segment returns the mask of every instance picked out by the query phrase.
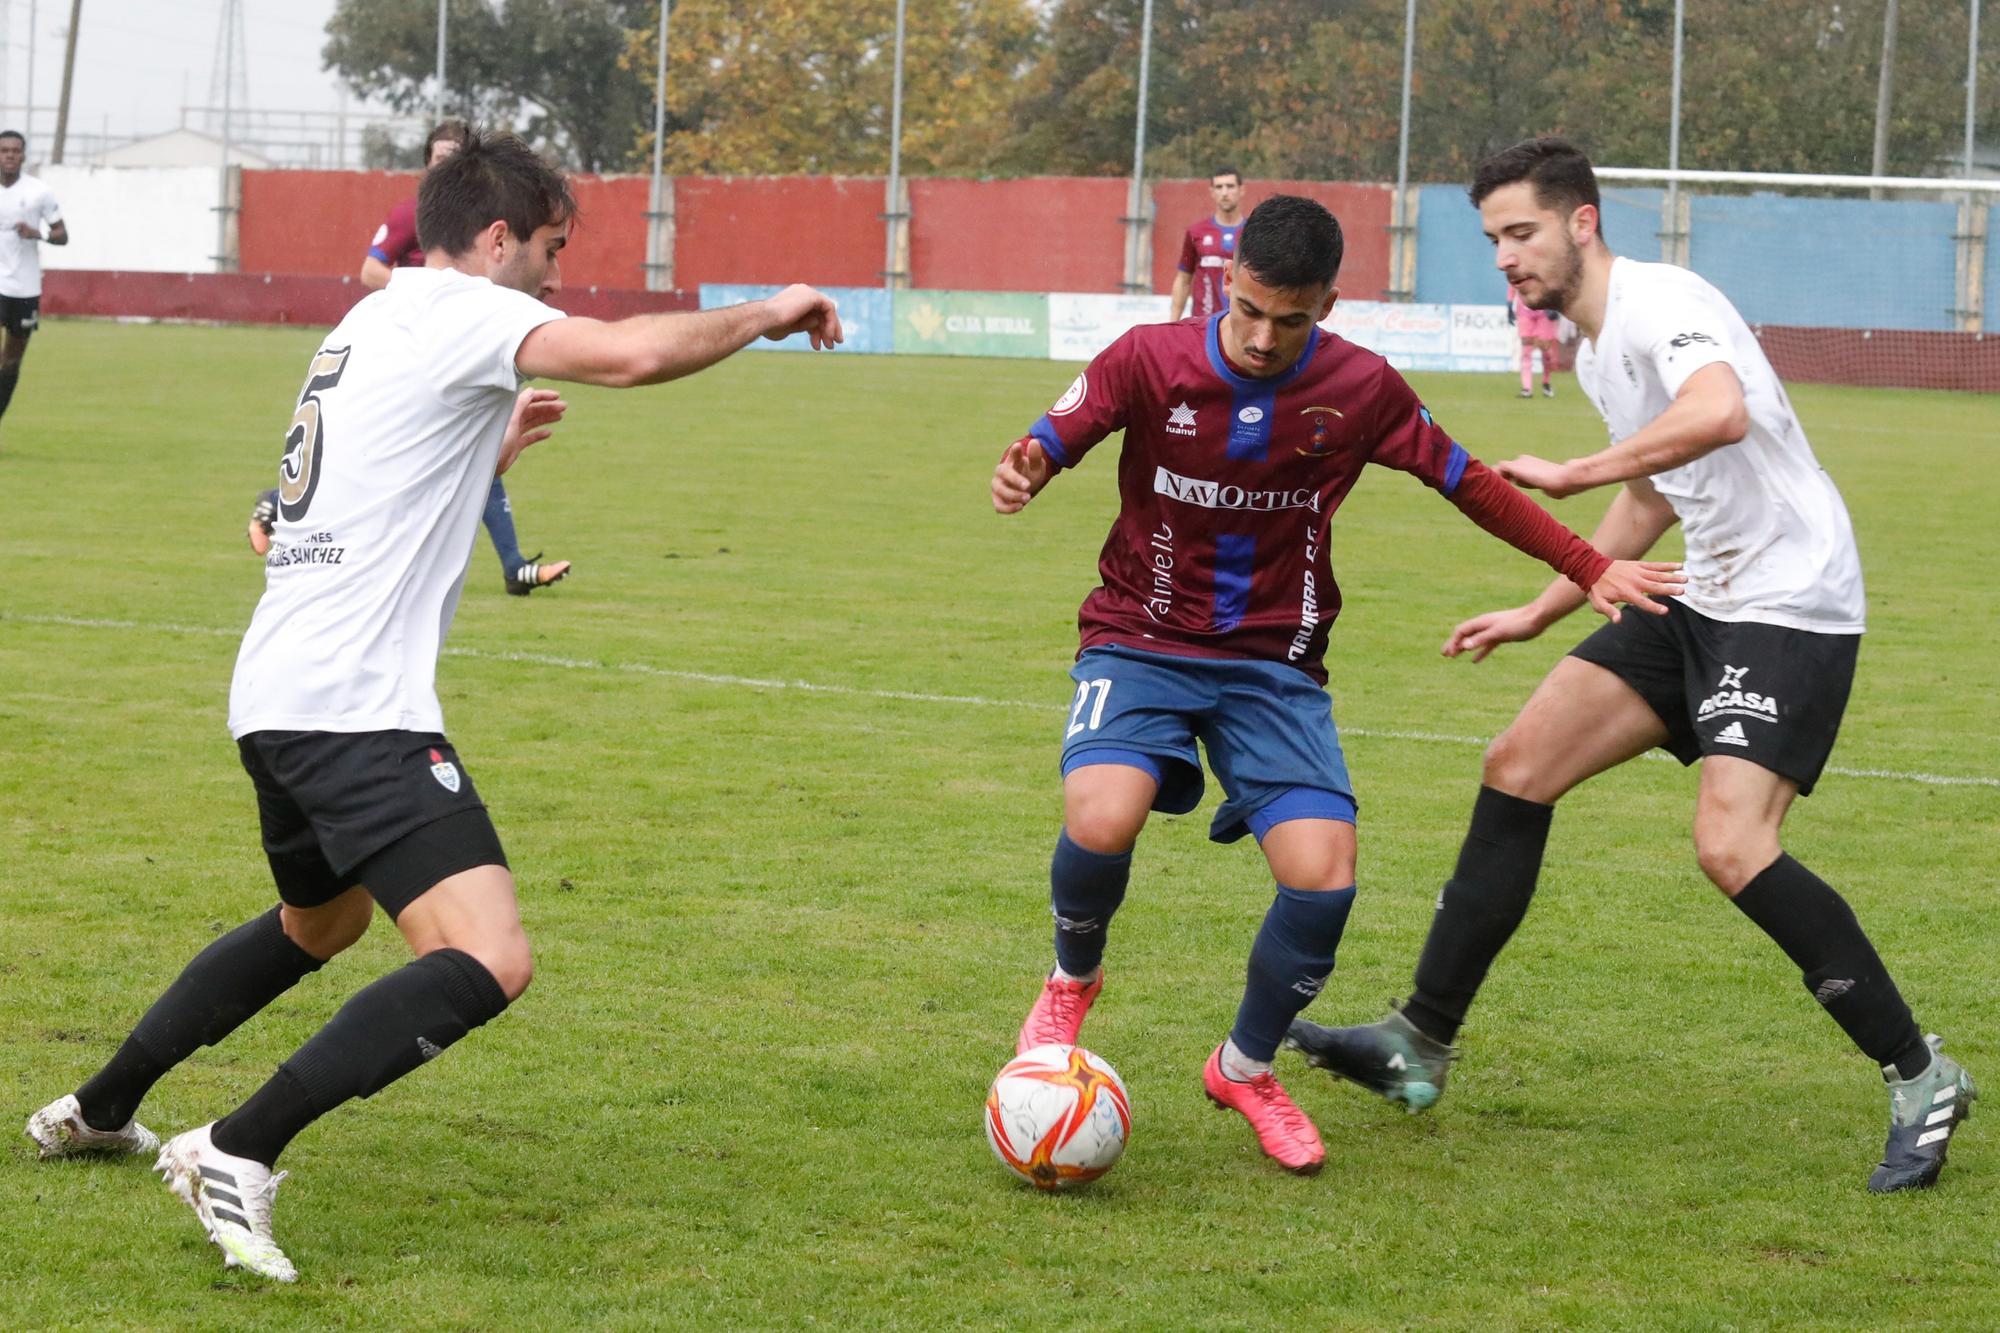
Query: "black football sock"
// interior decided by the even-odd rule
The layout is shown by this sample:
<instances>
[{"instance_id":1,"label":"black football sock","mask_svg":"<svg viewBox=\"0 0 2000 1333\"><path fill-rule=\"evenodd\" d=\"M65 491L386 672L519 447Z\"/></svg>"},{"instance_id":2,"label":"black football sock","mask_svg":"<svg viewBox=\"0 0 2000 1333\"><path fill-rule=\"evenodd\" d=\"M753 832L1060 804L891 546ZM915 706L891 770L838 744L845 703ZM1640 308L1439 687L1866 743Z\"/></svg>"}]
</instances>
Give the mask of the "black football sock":
<instances>
[{"instance_id":1,"label":"black football sock","mask_svg":"<svg viewBox=\"0 0 2000 1333\"><path fill-rule=\"evenodd\" d=\"M213 941L196 956L140 1020L113 1060L76 1091L86 1124L109 1132L125 1126L154 1082L199 1047L216 1043L324 963L294 943L284 932L277 907Z\"/></svg>"},{"instance_id":2,"label":"black football sock","mask_svg":"<svg viewBox=\"0 0 2000 1333\"><path fill-rule=\"evenodd\" d=\"M1108 923L1126 896L1132 853L1101 853L1090 851L1073 842L1065 829L1060 835L1051 865L1051 909L1055 922L1055 950L1060 968L1071 977L1086 977L1100 965L1104 953Z\"/></svg>"},{"instance_id":3,"label":"black football sock","mask_svg":"<svg viewBox=\"0 0 2000 1333\"><path fill-rule=\"evenodd\" d=\"M1415 987L1404 1009L1405 1016L1428 1036L1447 1045L1454 1039L1491 964L1523 919L1535 888L1555 807L1516 797L1482 785L1453 876L1444 886L1415 972Z\"/></svg>"},{"instance_id":4,"label":"black football sock","mask_svg":"<svg viewBox=\"0 0 2000 1333\"><path fill-rule=\"evenodd\" d=\"M1928 1067L1931 1055L1911 1012L1849 905L1836 891L1786 853L1750 881L1731 901L1770 936L1801 970L1804 985L1861 1050L1879 1065L1896 1067L1900 1078L1911 1078Z\"/></svg>"},{"instance_id":5,"label":"black football sock","mask_svg":"<svg viewBox=\"0 0 2000 1333\"><path fill-rule=\"evenodd\" d=\"M1251 1060L1269 1063L1293 1018L1315 998L1334 968L1337 948L1357 893L1356 887L1325 891L1303 891L1280 885L1251 950L1244 992L1231 1036L1238 1051Z\"/></svg>"},{"instance_id":6,"label":"black football sock","mask_svg":"<svg viewBox=\"0 0 2000 1333\"><path fill-rule=\"evenodd\" d=\"M4 416L16 388L20 373L20 365L8 367L0 367L0 416Z\"/></svg>"},{"instance_id":7,"label":"black football sock","mask_svg":"<svg viewBox=\"0 0 2000 1333\"><path fill-rule=\"evenodd\" d=\"M507 997L489 971L468 953L444 948L424 956L359 991L244 1104L216 1123L210 1138L219 1150L271 1166L287 1144L311 1122L354 1097L366 1098L405 1075L507 1008Z\"/></svg>"}]
</instances>

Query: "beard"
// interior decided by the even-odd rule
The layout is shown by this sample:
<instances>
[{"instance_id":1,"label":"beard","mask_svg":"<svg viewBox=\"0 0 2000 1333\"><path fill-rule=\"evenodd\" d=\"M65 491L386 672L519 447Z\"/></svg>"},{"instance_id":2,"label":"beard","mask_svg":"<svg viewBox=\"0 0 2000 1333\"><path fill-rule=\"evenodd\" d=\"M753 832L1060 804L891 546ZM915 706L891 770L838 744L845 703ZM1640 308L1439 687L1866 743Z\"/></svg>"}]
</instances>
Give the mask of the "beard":
<instances>
[{"instance_id":1,"label":"beard","mask_svg":"<svg viewBox=\"0 0 2000 1333\"><path fill-rule=\"evenodd\" d=\"M1561 313L1578 295L1582 284L1583 264L1581 248L1564 237L1566 249L1556 263L1551 273L1540 279L1542 290L1538 296L1531 298L1523 291L1522 303L1537 311L1552 310Z\"/></svg>"}]
</instances>

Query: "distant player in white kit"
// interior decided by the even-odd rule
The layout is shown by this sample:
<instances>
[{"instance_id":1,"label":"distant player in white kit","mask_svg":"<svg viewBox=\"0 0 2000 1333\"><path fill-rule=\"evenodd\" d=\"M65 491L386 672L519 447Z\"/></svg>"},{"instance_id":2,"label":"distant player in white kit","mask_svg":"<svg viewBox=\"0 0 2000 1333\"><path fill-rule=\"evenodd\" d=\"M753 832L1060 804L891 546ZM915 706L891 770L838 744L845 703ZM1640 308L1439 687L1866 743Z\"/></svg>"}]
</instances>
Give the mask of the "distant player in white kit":
<instances>
[{"instance_id":1,"label":"distant player in white kit","mask_svg":"<svg viewBox=\"0 0 2000 1333\"><path fill-rule=\"evenodd\" d=\"M1557 497L1622 482L1591 542L1611 558L1639 558L1677 521L1685 530L1687 587L1662 616L1628 615L1599 629L1556 665L1484 758L1483 784L1454 876L1444 886L1406 1005L1377 1024L1335 1029L1295 1020L1287 1041L1314 1063L1418 1111L1437 1101L1455 1051L1451 1044L1491 963L1523 918L1535 885L1556 800L1592 776L1658 746L1700 769L1693 842L1702 871L1799 966L1807 989L1883 1073L1892 1101L1887 1145L1868 1187L1880 1193L1933 1185L1976 1090L1967 1074L1926 1039L1854 914L1836 891L1781 849L1778 831L1795 796L1810 793L1829 756L1851 686L1865 610L1860 564L1847 512L1752 332L1725 296L1689 270L1613 256L1602 237L1596 179L1587 157L1564 140L1528 140L1483 162L1471 191L1500 268L1528 307L1562 313L1582 330L1576 377L1611 429L1611 447L1561 464L1526 455L1497 466L1512 481ZM1443 651L1480 660L1501 644L1533 638L1582 602L1561 580L1524 607L1481 615L1456 626Z\"/></svg>"},{"instance_id":2,"label":"distant player in white kit","mask_svg":"<svg viewBox=\"0 0 2000 1333\"><path fill-rule=\"evenodd\" d=\"M146 1013L108 1066L30 1118L26 1131L46 1156L149 1153L159 1142L133 1115L156 1080L200 1046L214 1044L363 934L380 904L418 957L359 991L241 1107L164 1145L157 1166L233 1265L285 1282L297 1273L270 1233L275 1158L301 1129L345 1101L374 1094L502 1012L528 985L533 967L506 859L491 820L444 729L434 681L437 659L456 607L491 479L560 417L565 406L552 390L521 391L523 378L542 377L621 387L661 382L702 370L759 337L808 332L816 348L842 340L834 303L806 286L731 309L604 322L568 317L542 301L560 288L558 257L576 209L566 180L517 139L468 136L459 152L424 178L417 206L428 257L358 303L313 356L285 444L266 587L240 651L230 697L230 728L256 791L263 840L281 903L210 943Z\"/></svg>"},{"instance_id":3,"label":"distant player in white kit","mask_svg":"<svg viewBox=\"0 0 2000 1333\"><path fill-rule=\"evenodd\" d=\"M66 245L70 238L55 197L41 180L24 174L25 140L19 130L0 130L0 331L5 334L0 346L0 417L4 417L16 388L29 339L38 327L42 282L39 244Z\"/></svg>"}]
</instances>

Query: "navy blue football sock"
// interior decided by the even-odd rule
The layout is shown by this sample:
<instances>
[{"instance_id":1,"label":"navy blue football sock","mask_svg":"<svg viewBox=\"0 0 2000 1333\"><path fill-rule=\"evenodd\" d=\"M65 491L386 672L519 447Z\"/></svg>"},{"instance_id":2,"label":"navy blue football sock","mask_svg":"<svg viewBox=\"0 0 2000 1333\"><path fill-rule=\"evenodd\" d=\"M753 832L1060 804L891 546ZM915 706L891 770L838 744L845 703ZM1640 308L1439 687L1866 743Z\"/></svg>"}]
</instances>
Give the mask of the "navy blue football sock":
<instances>
[{"instance_id":1,"label":"navy blue football sock","mask_svg":"<svg viewBox=\"0 0 2000 1333\"><path fill-rule=\"evenodd\" d=\"M1244 1057L1269 1063L1293 1018L1315 998L1334 968L1337 948L1357 893L1356 887L1324 891L1304 891L1280 885L1251 950L1245 989L1231 1037Z\"/></svg>"},{"instance_id":2,"label":"navy blue football sock","mask_svg":"<svg viewBox=\"0 0 2000 1333\"><path fill-rule=\"evenodd\" d=\"M11 367L0 367L0 416L4 415L17 386L20 370L19 364Z\"/></svg>"},{"instance_id":3,"label":"navy blue football sock","mask_svg":"<svg viewBox=\"0 0 2000 1333\"><path fill-rule=\"evenodd\" d=\"M1055 952L1062 971L1074 977L1086 977L1100 965L1104 953L1107 925L1124 898L1129 878L1132 852L1106 853L1092 852L1071 841L1066 829L1060 835L1051 865L1051 908L1055 923Z\"/></svg>"},{"instance_id":4,"label":"navy blue football sock","mask_svg":"<svg viewBox=\"0 0 2000 1333\"><path fill-rule=\"evenodd\" d=\"M284 932L279 908L275 907L208 944L189 964L139 1021L113 1060L76 1091L86 1124L104 1131L116 1130L128 1122L155 1081L201 1046L214 1044L324 963L298 946Z\"/></svg>"},{"instance_id":5,"label":"navy blue football sock","mask_svg":"<svg viewBox=\"0 0 2000 1333\"><path fill-rule=\"evenodd\" d=\"M215 1125L211 1140L224 1152L272 1165L290 1140L315 1119L354 1097L367 1098L427 1061L507 1008L507 996L490 972L468 953L448 948L429 953L358 992L246 1102Z\"/></svg>"},{"instance_id":6,"label":"navy blue football sock","mask_svg":"<svg viewBox=\"0 0 2000 1333\"><path fill-rule=\"evenodd\" d=\"M483 522L501 563L504 576L511 578L525 561L519 544L509 498L500 477L495 477L491 484L483 515Z\"/></svg>"}]
</instances>

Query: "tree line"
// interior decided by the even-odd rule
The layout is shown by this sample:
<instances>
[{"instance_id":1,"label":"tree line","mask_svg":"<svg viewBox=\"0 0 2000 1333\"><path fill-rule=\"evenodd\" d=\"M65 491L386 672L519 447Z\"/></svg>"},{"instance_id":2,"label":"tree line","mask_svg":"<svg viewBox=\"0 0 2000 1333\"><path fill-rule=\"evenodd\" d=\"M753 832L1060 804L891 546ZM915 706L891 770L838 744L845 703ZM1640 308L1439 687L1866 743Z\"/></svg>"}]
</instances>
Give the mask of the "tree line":
<instances>
[{"instance_id":1,"label":"tree line","mask_svg":"<svg viewBox=\"0 0 2000 1333\"><path fill-rule=\"evenodd\" d=\"M1396 175L1404 0L1154 0L1145 169L1153 177L1201 176L1223 163L1265 178L1384 180ZM909 0L906 25L902 160L906 175L1126 175L1132 168L1142 0ZM1463 180L1483 154L1536 133L1565 133L1606 164L1664 166L1668 152L1673 0L1419 0L1409 149L1412 180ZM671 5L664 165L675 174L885 174L889 163L895 0L679 0ZM1885 0L1687 0L1680 164L1704 169L1860 173L1870 169ZM570 167L587 171L644 170L651 162L658 0L448 0L448 108L522 133ZM1941 2L1900 6L1887 171L1928 176L1955 171L1963 137L1968 7ZM322 59L355 92L412 113L432 105L436 10L404 0L338 0ZM2000 32L1979 68L1979 124L1987 139L2000 130Z\"/></svg>"}]
</instances>

